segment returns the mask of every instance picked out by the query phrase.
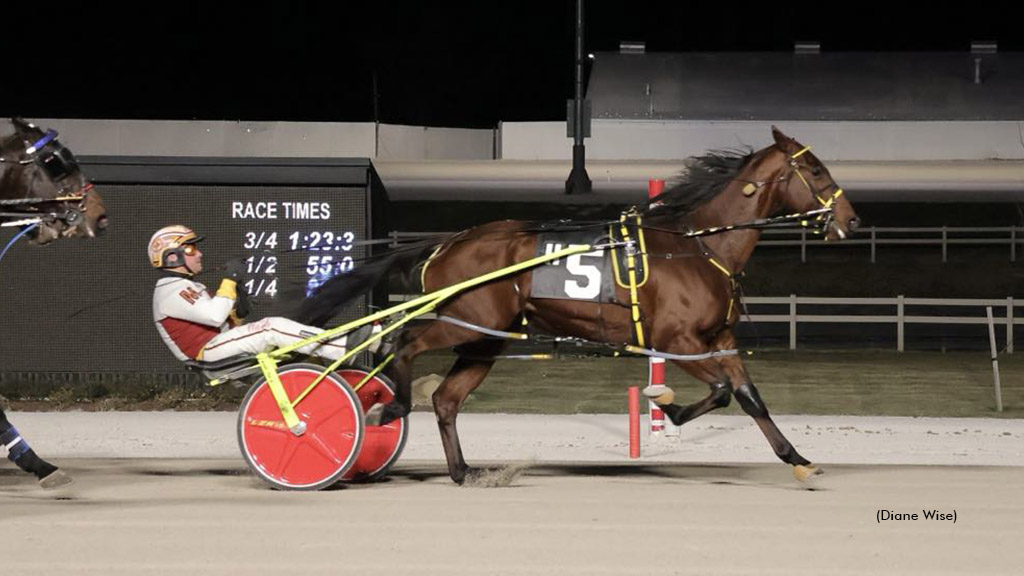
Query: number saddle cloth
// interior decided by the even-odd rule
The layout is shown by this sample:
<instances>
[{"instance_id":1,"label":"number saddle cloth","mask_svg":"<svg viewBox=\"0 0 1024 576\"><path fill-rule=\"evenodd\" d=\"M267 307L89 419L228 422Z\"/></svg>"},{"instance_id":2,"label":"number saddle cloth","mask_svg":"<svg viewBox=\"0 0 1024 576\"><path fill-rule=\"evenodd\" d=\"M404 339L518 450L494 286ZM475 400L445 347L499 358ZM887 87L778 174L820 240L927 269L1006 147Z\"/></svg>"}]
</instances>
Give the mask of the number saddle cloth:
<instances>
[{"instance_id":1,"label":"number saddle cloth","mask_svg":"<svg viewBox=\"0 0 1024 576\"><path fill-rule=\"evenodd\" d=\"M632 242L627 245L579 254L549 262L534 269L530 297L589 301L601 303L614 303L631 306L637 344L644 346L644 336L642 332L642 319L636 292L647 280L649 268L640 217L635 214L624 214L618 223L613 223L604 230L574 230L543 232L538 236L537 257L575 245L594 245L609 242ZM624 302L616 297L616 284L628 293L628 302Z\"/></svg>"}]
</instances>

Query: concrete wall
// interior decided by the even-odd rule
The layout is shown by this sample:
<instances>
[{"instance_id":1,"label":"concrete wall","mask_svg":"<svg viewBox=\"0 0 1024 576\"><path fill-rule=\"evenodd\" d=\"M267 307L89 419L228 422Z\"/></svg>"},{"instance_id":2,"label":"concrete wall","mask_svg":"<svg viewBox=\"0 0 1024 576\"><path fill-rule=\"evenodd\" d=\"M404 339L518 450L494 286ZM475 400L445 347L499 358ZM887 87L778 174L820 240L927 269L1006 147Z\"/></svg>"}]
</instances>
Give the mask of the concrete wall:
<instances>
[{"instance_id":1,"label":"concrete wall","mask_svg":"<svg viewBox=\"0 0 1024 576\"><path fill-rule=\"evenodd\" d=\"M394 125L381 125L379 147L376 158L385 161L434 160L490 160L494 158L494 130L422 127Z\"/></svg>"},{"instance_id":2,"label":"concrete wall","mask_svg":"<svg viewBox=\"0 0 1024 576\"><path fill-rule=\"evenodd\" d=\"M495 141L499 159L524 161L571 160L571 139L566 138L564 122L526 122L502 123L498 134L485 130L380 125L379 144L373 123L86 120L38 119L37 124L59 130L62 141L79 155L241 156L270 157L367 157L382 161L485 160L495 158ZM869 161L873 162L934 161L1024 160L1024 122L996 121L934 122L793 122L777 123L785 133L812 147L817 156L827 161ZM713 149L749 146L757 149L771 144L770 122L740 121L719 122L711 121L594 120L591 137L587 141L587 160L636 161L677 160ZM10 133L10 125L0 122L0 133Z\"/></svg>"},{"instance_id":3,"label":"concrete wall","mask_svg":"<svg viewBox=\"0 0 1024 576\"><path fill-rule=\"evenodd\" d=\"M811 146L818 157L827 161L881 161L984 160L1024 160L1024 122L995 121L989 122L779 122L778 127L791 137ZM660 121L626 120L593 120L592 137L586 141L587 160L676 160L703 153L710 149L746 146L758 149L771 144L770 122ZM570 160L572 140L565 137L565 124L561 122L502 123L500 157L506 160Z\"/></svg>"},{"instance_id":4,"label":"concrete wall","mask_svg":"<svg viewBox=\"0 0 1024 576\"><path fill-rule=\"evenodd\" d=\"M276 157L363 157L407 161L449 159L492 159L494 154L494 131L385 125L380 125L380 143L376 142L376 126L372 123L259 122L32 119L39 126L56 129L61 135L61 140L78 155ZM0 123L0 135L13 131L8 122Z\"/></svg>"}]
</instances>

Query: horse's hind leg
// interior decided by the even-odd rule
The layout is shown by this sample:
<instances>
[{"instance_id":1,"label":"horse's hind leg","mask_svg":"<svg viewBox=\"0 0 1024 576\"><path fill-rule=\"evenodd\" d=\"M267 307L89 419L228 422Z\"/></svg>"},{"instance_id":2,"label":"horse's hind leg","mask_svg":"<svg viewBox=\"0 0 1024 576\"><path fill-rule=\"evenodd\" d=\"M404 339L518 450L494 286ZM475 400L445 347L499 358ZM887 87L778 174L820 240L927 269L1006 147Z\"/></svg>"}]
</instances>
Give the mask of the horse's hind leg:
<instances>
[{"instance_id":1,"label":"horse's hind leg","mask_svg":"<svg viewBox=\"0 0 1024 576\"><path fill-rule=\"evenodd\" d=\"M395 346L395 357L391 365L387 368L386 373L395 384L396 388L394 400L383 407L374 406L367 414L367 425L387 424L392 421L405 416L411 411L412 406L411 373L412 363L416 356L429 349L427 342L420 342L419 338L431 325L411 328L404 330L400 333Z\"/></svg>"},{"instance_id":2,"label":"horse's hind leg","mask_svg":"<svg viewBox=\"0 0 1024 576\"><path fill-rule=\"evenodd\" d=\"M404 417L412 410L412 364L417 356L428 351L452 347L462 343L478 340L482 338L482 334L439 321L434 321L427 325L404 330L400 335L395 346L395 358L387 373L395 383L397 389L394 400L378 411L373 409L367 413L367 425L386 424L396 419Z\"/></svg>"},{"instance_id":3,"label":"horse's hind leg","mask_svg":"<svg viewBox=\"0 0 1024 576\"><path fill-rule=\"evenodd\" d=\"M456 421L460 407L471 392L476 389L490 371L495 361L495 357L505 346L505 341L485 340L461 347L457 351L458 357L445 379L433 395L434 407L451 478L457 483L462 484L465 480L469 470L462 453L456 425Z\"/></svg>"},{"instance_id":4,"label":"horse's hind leg","mask_svg":"<svg viewBox=\"0 0 1024 576\"><path fill-rule=\"evenodd\" d=\"M36 476L41 486L46 489L57 488L71 483L71 477L51 464L40 458L29 446L26 440L22 438L17 430L8 420L4 412L0 409L0 443L8 449L8 458L23 470Z\"/></svg>"}]
</instances>

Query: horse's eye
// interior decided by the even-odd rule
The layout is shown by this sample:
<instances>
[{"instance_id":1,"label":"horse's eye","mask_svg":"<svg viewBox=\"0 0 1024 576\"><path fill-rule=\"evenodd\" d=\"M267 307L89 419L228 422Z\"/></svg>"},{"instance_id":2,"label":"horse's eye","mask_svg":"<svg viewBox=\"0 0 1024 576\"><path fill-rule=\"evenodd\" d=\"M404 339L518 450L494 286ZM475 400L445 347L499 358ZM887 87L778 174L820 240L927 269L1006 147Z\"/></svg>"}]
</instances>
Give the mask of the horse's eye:
<instances>
[{"instance_id":1,"label":"horse's eye","mask_svg":"<svg viewBox=\"0 0 1024 576\"><path fill-rule=\"evenodd\" d=\"M820 166L814 166L812 169L812 174L815 176L820 176L822 171Z\"/></svg>"}]
</instances>

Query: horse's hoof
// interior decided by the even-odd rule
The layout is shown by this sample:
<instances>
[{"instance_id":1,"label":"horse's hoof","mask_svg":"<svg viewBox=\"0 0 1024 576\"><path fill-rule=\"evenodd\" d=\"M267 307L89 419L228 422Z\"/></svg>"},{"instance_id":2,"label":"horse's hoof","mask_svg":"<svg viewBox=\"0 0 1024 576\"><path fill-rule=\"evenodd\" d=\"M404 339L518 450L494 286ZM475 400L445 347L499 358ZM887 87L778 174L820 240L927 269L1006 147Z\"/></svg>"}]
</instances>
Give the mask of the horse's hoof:
<instances>
[{"instance_id":1,"label":"horse's hoof","mask_svg":"<svg viewBox=\"0 0 1024 576\"><path fill-rule=\"evenodd\" d=\"M821 475L825 472L814 465L796 465L793 470L795 478L800 482L804 482L813 477Z\"/></svg>"},{"instance_id":2,"label":"horse's hoof","mask_svg":"<svg viewBox=\"0 0 1024 576\"><path fill-rule=\"evenodd\" d=\"M659 405L665 405L673 403L674 399L674 391L670 388L664 385L649 385L642 390L642 394L646 397L652 400Z\"/></svg>"},{"instance_id":3,"label":"horse's hoof","mask_svg":"<svg viewBox=\"0 0 1024 576\"><path fill-rule=\"evenodd\" d=\"M381 403L376 403L365 413L365 426L380 426L382 422L385 404Z\"/></svg>"},{"instance_id":4,"label":"horse's hoof","mask_svg":"<svg viewBox=\"0 0 1024 576\"><path fill-rule=\"evenodd\" d=\"M39 480L39 483L42 488L46 490L51 490L67 486L73 483L73 478L68 474L59 469Z\"/></svg>"},{"instance_id":5,"label":"horse's hoof","mask_svg":"<svg viewBox=\"0 0 1024 576\"><path fill-rule=\"evenodd\" d=\"M476 469L467 467L466 469L458 473L452 474L450 476L454 482L460 486L472 486L478 473Z\"/></svg>"}]
</instances>

